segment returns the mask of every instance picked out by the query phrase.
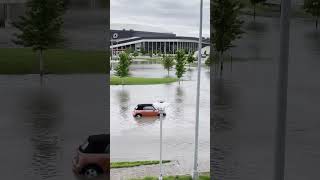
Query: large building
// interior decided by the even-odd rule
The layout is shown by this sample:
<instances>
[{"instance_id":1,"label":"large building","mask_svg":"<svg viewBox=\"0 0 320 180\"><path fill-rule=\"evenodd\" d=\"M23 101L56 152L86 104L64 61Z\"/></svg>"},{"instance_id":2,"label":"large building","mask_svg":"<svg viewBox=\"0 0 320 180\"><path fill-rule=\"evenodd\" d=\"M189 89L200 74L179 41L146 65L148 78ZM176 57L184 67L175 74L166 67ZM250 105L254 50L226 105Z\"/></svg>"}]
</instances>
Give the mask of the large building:
<instances>
[{"instance_id":1,"label":"large building","mask_svg":"<svg viewBox=\"0 0 320 180\"><path fill-rule=\"evenodd\" d=\"M143 31L125 30L111 30L111 41L110 48L113 55L119 54L121 52L129 48L139 52L144 52L150 54L155 54L159 53L166 54L174 54L177 50L181 49L185 50L189 52L194 52L198 50L198 42L199 38L191 37L187 37L177 36L176 34L170 33L147 32ZM210 46L210 40L205 38L204 37L202 47Z\"/></svg>"}]
</instances>

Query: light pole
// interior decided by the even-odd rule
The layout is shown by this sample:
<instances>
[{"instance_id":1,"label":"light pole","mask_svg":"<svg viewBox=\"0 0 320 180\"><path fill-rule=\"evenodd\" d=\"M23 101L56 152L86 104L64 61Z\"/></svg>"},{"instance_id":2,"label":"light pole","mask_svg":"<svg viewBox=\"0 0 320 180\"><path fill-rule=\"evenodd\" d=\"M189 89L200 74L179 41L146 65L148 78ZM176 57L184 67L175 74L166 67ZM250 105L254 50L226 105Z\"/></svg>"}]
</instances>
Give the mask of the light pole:
<instances>
[{"instance_id":1,"label":"light pole","mask_svg":"<svg viewBox=\"0 0 320 180\"><path fill-rule=\"evenodd\" d=\"M275 143L274 176L274 180L284 180L285 164L285 145L286 131L287 97L288 75L288 61L289 53L290 21L290 12L291 0L282 0L281 5L281 17L280 40L280 54L278 75L277 90L277 115Z\"/></svg>"},{"instance_id":2,"label":"light pole","mask_svg":"<svg viewBox=\"0 0 320 180\"><path fill-rule=\"evenodd\" d=\"M196 106L196 115L195 134L195 143L194 156L193 175L193 179L196 180L199 178L198 167L198 144L199 126L199 110L200 92L200 86L201 68L201 62L202 56L201 52L202 46L202 25L203 7L203 0L200 0L200 14L199 35L198 54L198 66L197 85Z\"/></svg>"},{"instance_id":3,"label":"light pole","mask_svg":"<svg viewBox=\"0 0 320 180\"><path fill-rule=\"evenodd\" d=\"M160 171L159 180L162 180L163 179L162 164L162 125L163 113L163 109L160 109Z\"/></svg>"},{"instance_id":4,"label":"light pole","mask_svg":"<svg viewBox=\"0 0 320 180\"><path fill-rule=\"evenodd\" d=\"M162 180L163 179L162 164L162 138L163 140L162 135L162 130L163 118L165 110L165 109L168 105L168 103L166 103L162 100L160 100L156 103L154 103L154 106L159 110L160 118L160 161L159 165L160 169L159 176L159 180Z\"/></svg>"}]
</instances>

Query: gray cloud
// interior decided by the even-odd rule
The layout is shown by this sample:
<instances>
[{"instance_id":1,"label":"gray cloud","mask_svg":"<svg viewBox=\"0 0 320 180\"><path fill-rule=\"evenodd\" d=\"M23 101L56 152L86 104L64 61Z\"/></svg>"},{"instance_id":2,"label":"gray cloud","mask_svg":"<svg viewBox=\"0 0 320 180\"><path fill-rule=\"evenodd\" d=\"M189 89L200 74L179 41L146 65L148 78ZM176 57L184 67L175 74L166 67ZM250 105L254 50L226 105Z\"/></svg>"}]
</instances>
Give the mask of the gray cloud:
<instances>
[{"instance_id":1,"label":"gray cloud","mask_svg":"<svg viewBox=\"0 0 320 180\"><path fill-rule=\"evenodd\" d=\"M178 35L185 36L198 36L199 30L199 20L200 0L111 0L111 13L110 11L111 19L111 28L119 29L120 28L140 30L156 31L165 32L173 32ZM203 34L205 37L209 37L210 31L210 0L204 0L203 27Z\"/></svg>"}]
</instances>

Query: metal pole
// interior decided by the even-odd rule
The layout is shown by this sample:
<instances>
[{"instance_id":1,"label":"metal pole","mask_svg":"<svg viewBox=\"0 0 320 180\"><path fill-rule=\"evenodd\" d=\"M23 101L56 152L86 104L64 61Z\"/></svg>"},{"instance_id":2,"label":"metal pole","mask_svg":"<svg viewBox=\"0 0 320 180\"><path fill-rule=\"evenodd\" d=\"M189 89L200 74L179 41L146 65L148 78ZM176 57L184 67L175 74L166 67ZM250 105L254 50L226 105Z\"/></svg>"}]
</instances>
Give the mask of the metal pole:
<instances>
[{"instance_id":1,"label":"metal pole","mask_svg":"<svg viewBox=\"0 0 320 180\"><path fill-rule=\"evenodd\" d=\"M164 110L160 109L160 171L159 180L162 180L163 179L162 166L162 125L163 111Z\"/></svg>"},{"instance_id":2,"label":"metal pole","mask_svg":"<svg viewBox=\"0 0 320 180\"><path fill-rule=\"evenodd\" d=\"M201 60L202 38L202 24L203 4L203 0L200 0L200 22L199 27L200 25L199 33L199 37L198 56L198 66L197 85L196 106L196 115L195 134L195 143L194 156L193 179L196 180L199 178L198 167L198 144L199 126L199 110L200 92L200 86L201 68Z\"/></svg>"},{"instance_id":3,"label":"metal pole","mask_svg":"<svg viewBox=\"0 0 320 180\"><path fill-rule=\"evenodd\" d=\"M284 180L285 174L284 175L285 167L285 147L286 129L287 97L288 75L288 68L289 46L290 22L290 17L291 0L282 0L281 5L281 17L280 40L280 54L279 65L277 91L277 121L276 128L275 145L274 176L274 180Z\"/></svg>"}]
</instances>

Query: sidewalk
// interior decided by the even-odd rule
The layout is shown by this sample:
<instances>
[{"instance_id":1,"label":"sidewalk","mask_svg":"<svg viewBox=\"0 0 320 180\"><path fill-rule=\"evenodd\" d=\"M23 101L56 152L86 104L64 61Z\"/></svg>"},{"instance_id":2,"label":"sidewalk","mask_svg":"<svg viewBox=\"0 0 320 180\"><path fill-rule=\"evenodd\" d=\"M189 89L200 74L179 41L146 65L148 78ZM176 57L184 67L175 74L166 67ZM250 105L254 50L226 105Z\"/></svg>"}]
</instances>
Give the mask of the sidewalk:
<instances>
[{"instance_id":1,"label":"sidewalk","mask_svg":"<svg viewBox=\"0 0 320 180\"><path fill-rule=\"evenodd\" d=\"M110 179L113 180L128 180L134 178L142 178L148 176L158 177L160 172L159 168L159 164L157 165L153 165L141 166L129 168L125 168L111 169L110 174ZM193 169L182 167L180 162L178 161L174 161L170 163L163 164L163 176L186 175L191 174L192 170ZM208 172L209 170L209 165L208 168L204 167L199 167L199 171L202 172Z\"/></svg>"}]
</instances>

